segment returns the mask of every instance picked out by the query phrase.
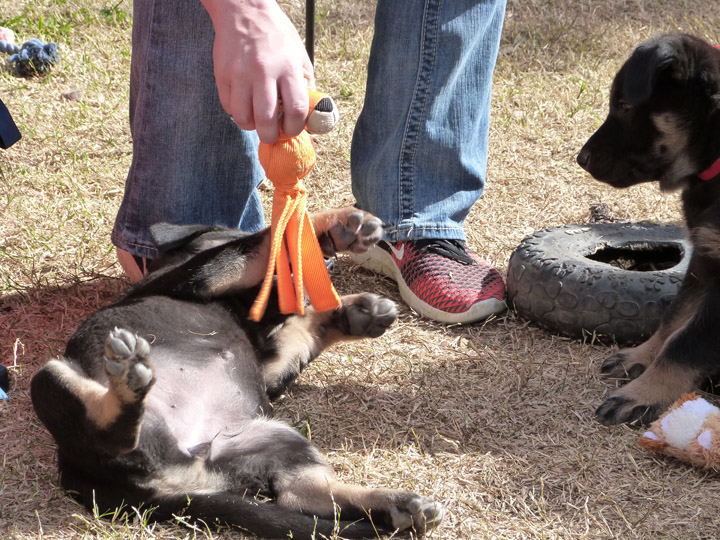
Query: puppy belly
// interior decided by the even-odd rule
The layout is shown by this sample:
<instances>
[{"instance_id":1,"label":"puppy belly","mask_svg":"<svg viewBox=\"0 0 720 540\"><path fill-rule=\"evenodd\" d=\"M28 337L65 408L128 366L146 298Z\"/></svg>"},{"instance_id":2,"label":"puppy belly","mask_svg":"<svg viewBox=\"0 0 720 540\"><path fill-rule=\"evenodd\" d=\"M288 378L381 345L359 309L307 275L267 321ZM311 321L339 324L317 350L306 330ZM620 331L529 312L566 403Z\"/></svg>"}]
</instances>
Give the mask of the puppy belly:
<instances>
[{"instance_id":1,"label":"puppy belly","mask_svg":"<svg viewBox=\"0 0 720 540\"><path fill-rule=\"evenodd\" d=\"M157 382L151 391L146 406L146 413L162 420L169 431L176 440L179 450L189 456L200 450L202 446L212 443L213 450L219 450L223 441L241 431L251 420L264 414L257 399L255 385L251 383L249 390L238 386L236 377L232 375L232 353L222 351L201 362L185 363L161 362L155 369Z\"/></svg>"}]
</instances>

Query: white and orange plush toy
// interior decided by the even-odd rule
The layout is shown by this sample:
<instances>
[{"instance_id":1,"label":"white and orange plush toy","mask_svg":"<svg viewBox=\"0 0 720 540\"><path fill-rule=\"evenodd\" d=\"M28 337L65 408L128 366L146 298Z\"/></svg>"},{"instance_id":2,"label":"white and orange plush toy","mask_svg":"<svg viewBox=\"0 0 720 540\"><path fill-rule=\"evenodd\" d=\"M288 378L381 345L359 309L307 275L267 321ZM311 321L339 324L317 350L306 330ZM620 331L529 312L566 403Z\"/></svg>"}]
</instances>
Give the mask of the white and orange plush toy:
<instances>
[{"instance_id":1,"label":"white and orange plush toy","mask_svg":"<svg viewBox=\"0 0 720 540\"><path fill-rule=\"evenodd\" d=\"M673 404L666 412L650 425L650 429L642 435L638 442L645 449L656 452L669 455L693 465L705 468L711 468L720 467L720 409L694 393L684 395Z\"/></svg>"}]
</instances>

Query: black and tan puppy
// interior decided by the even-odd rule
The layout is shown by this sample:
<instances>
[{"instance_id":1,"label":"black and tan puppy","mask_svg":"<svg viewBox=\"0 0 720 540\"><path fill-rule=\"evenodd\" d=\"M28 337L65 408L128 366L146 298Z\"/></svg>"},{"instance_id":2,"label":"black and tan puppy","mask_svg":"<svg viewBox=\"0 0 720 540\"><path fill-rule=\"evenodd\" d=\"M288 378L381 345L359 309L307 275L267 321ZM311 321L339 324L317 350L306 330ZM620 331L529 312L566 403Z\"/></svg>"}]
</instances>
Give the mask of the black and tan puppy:
<instances>
[{"instance_id":1,"label":"black and tan puppy","mask_svg":"<svg viewBox=\"0 0 720 540\"><path fill-rule=\"evenodd\" d=\"M309 312L304 316L282 316L273 304L259 325L246 318L265 272L270 244L268 231L253 235L212 227L180 227L163 225L152 228L155 241L166 256L158 261L158 268L111 305L91 315L69 340L64 355L49 362L34 375L31 386L32 402L38 415L57 442L61 483L87 506L102 511L134 507L149 511L151 519L169 519L178 514L210 524L230 524L264 537L318 538L335 534L348 538L377 537L377 531L411 530L420 535L440 522L443 510L439 504L410 492L366 488L338 482L318 449L292 427L272 419L269 399L278 396L325 347L337 341L380 336L397 316L393 302L368 293L343 297L341 307L331 312ZM341 250L365 251L383 234L379 220L354 208L312 216L326 255Z\"/></svg>"},{"instance_id":2,"label":"black and tan puppy","mask_svg":"<svg viewBox=\"0 0 720 540\"><path fill-rule=\"evenodd\" d=\"M603 362L602 371L612 377L633 379L614 393L596 410L597 417L604 424L651 421L684 393L703 385L720 373L720 51L703 40L687 35L663 35L640 44L617 74L612 85L609 116L582 148L577 159L579 164L598 180L620 188L657 180L662 191L681 190L683 211L693 249L687 274L675 299L668 309L658 330L648 341L635 348L621 349Z\"/></svg>"}]
</instances>

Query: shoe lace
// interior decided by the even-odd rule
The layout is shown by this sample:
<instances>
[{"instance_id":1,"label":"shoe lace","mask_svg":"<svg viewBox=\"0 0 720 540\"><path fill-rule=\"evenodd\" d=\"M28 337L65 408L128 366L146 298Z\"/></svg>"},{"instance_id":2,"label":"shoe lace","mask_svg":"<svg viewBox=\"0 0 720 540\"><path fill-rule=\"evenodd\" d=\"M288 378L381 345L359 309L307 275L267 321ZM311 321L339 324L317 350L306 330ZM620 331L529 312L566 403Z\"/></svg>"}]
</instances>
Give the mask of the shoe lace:
<instances>
[{"instance_id":1,"label":"shoe lace","mask_svg":"<svg viewBox=\"0 0 720 540\"><path fill-rule=\"evenodd\" d=\"M415 246L419 252L424 253L431 252L456 261L462 264L471 265L478 264L468 254L465 248L465 244L463 241L450 239L429 239L413 241Z\"/></svg>"}]
</instances>

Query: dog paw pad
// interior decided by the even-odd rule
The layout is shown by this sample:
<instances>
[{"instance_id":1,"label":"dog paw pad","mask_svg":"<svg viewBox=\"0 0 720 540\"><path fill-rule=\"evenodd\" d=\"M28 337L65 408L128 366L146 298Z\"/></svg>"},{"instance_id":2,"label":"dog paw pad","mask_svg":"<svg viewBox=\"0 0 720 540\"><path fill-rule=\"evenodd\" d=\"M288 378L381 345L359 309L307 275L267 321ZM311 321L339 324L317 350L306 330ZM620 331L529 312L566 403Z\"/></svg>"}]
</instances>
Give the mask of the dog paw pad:
<instances>
[{"instance_id":1,"label":"dog paw pad","mask_svg":"<svg viewBox=\"0 0 720 540\"><path fill-rule=\"evenodd\" d=\"M382 222L377 218L373 216L363 223L357 235L357 240L351 247L352 251L357 253L366 251L375 245L382 238L383 232Z\"/></svg>"},{"instance_id":2,"label":"dog paw pad","mask_svg":"<svg viewBox=\"0 0 720 540\"><path fill-rule=\"evenodd\" d=\"M393 301L368 293L357 296L344 306L344 323L346 333L355 336L377 337L383 334L395 320L397 315L397 309Z\"/></svg>"},{"instance_id":3,"label":"dog paw pad","mask_svg":"<svg viewBox=\"0 0 720 540\"><path fill-rule=\"evenodd\" d=\"M601 373L606 374L610 374L614 372L618 366L620 366L624 364L626 360L626 355L621 352L615 352L605 359L602 364L600 369Z\"/></svg>"},{"instance_id":4,"label":"dog paw pad","mask_svg":"<svg viewBox=\"0 0 720 540\"><path fill-rule=\"evenodd\" d=\"M390 513L393 527L399 530L413 529L421 534L435 527L441 523L444 515L444 511L442 505L428 498L417 496L410 499L406 504L391 509Z\"/></svg>"},{"instance_id":5,"label":"dog paw pad","mask_svg":"<svg viewBox=\"0 0 720 540\"><path fill-rule=\"evenodd\" d=\"M128 376L128 387L132 390L137 390L148 386L152 380L153 376L152 370L146 365L139 363L133 366L129 371Z\"/></svg>"},{"instance_id":6,"label":"dog paw pad","mask_svg":"<svg viewBox=\"0 0 720 540\"><path fill-rule=\"evenodd\" d=\"M153 372L148 360L150 353L150 345L145 339L123 329L116 328L109 333L105 343L105 350L104 365L106 373L118 390L124 387L134 392L149 387L153 380Z\"/></svg>"},{"instance_id":7,"label":"dog paw pad","mask_svg":"<svg viewBox=\"0 0 720 540\"><path fill-rule=\"evenodd\" d=\"M122 363L113 361L106 357L105 360L105 369L108 374L115 377L121 377L125 369L125 367Z\"/></svg>"},{"instance_id":8,"label":"dog paw pad","mask_svg":"<svg viewBox=\"0 0 720 540\"><path fill-rule=\"evenodd\" d=\"M364 213L361 211L351 213L347 216L346 229L356 234L359 230L364 218Z\"/></svg>"},{"instance_id":9,"label":"dog paw pad","mask_svg":"<svg viewBox=\"0 0 720 540\"><path fill-rule=\"evenodd\" d=\"M338 223L329 230L336 251L351 251L356 253L360 253L366 251L373 246L382 238L383 232L382 222L377 218L361 210L357 210L350 213L345 217L344 222Z\"/></svg>"}]
</instances>

